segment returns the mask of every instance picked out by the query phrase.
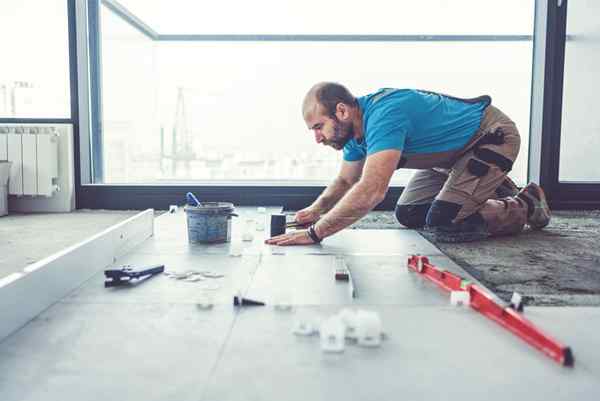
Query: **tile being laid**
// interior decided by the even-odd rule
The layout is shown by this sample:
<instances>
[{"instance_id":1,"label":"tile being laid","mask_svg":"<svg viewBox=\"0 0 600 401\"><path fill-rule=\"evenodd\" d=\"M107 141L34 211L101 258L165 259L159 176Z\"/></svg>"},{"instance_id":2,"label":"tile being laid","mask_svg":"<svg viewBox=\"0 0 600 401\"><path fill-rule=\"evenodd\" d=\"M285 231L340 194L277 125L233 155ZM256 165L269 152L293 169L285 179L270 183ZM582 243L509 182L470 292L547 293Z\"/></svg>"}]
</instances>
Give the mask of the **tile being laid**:
<instances>
[{"instance_id":1,"label":"tile being laid","mask_svg":"<svg viewBox=\"0 0 600 401\"><path fill-rule=\"evenodd\" d=\"M415 231L406 229L390 230L359 230L347 229L339 232L332 236L325 238L321 244L315 245L285 246L285 253L289 255L334 255L338 254L353 255L367 254L376 255L407 255L411 254L432 255L442 255L441 251ZM272 246L267 245L267 247L276 247Z\"/></svg>"},{"instance_id":2,"label":"tile being laid","mask_svg":"<svg viewBox=\"0 0 600 401\"><path fill-rule=\"evenodd\" d=\"M323 240L321 245L323 253L353 255L365 254L382 255L404 255L411 254L432 255L441 253L436 247L419 235L416 231L404 229L396 230L344 230L334 235Z\"/></svg>"}]
</instances>

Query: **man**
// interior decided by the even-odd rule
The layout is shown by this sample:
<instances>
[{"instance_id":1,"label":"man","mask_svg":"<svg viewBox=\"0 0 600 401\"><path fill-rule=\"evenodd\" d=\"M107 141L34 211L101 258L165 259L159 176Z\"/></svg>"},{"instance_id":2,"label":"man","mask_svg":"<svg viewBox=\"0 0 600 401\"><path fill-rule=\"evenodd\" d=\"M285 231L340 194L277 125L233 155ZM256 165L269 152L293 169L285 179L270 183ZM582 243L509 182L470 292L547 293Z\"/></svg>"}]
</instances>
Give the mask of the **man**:
<instances>
[{"instance_id":1,"label":"man","mask_svg":"<svg viewBox=\"0 0 600 401\"><path fill-rule=\"evenodd\" d=\"M296 222L312 225L307 229L269 238L267 244L285 245L317 243L359 220L384 199L394 170L402 167L418 169L405 188L397 203L395 214L398 221L408 228L422 228L435 240L447 242L470 241L493 236L519 233L527 223L534 229L541 229L549 223L550 213L543 190L532 182L520 191L507 176L519 152L520 138L514 122L492 105L489 95L465 100L432 92L408 89L383 89L367 96L356 98L341 84L325 82L312 87L303 101L303 116L308 128L314 132L316 142L344 151L341 172L312 205L296 213Z\"/></svg>"}]
</instances>

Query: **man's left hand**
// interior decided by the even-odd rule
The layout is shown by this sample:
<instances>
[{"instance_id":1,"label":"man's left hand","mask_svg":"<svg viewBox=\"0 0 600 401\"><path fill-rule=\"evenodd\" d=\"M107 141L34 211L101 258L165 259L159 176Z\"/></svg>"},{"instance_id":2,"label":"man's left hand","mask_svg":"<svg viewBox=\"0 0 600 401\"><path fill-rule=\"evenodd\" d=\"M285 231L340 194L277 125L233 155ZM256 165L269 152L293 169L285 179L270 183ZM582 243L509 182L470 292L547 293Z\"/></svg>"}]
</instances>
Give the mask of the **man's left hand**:
<instances>
[{"instance_id":1,"label":"man's left hand","mask_svg":"<svg viewBox=\"0 0 600 401\"><path fill-rule=\"evenodd\" d=\"M292 245L307 245L315 243L308 234L308 230L300 230L292 233L284 234L265 240L266 244L283 246Z\"/></svg>"}]
</instances>

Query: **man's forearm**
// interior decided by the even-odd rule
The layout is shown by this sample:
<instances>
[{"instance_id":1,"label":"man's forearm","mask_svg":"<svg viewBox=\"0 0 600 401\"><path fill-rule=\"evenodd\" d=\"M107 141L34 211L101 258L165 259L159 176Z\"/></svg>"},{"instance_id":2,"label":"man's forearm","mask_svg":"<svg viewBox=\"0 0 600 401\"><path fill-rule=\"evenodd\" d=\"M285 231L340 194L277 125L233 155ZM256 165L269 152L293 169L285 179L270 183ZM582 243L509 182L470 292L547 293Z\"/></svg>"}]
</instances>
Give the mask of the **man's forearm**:
<instances>
[{"instance_id":1,"label":"man's forearm","mask_svg":"<svg viewBox=\"0 0 600 401\"><path fill-rule=\"evenodd\" d=\"M323 192L312 205L315 208L319 210L322 214L326 213L331 210L342 197L352 188L352 184L347 183L343 178L337 177Z\"/></svg>"},{"instance_id":2,"label":"man's forearm","mask_svg":"<svg viewBox=\"0 0 600 401\"><path fill-rule=\"evenodd\" d=\"M315 227L317 235L321 238L329 236L349 226L364 216L378 204L382 198L376 190L365 183L361 183L354 186L331 211L321 218Z\"/></svg>"}]
</instances>

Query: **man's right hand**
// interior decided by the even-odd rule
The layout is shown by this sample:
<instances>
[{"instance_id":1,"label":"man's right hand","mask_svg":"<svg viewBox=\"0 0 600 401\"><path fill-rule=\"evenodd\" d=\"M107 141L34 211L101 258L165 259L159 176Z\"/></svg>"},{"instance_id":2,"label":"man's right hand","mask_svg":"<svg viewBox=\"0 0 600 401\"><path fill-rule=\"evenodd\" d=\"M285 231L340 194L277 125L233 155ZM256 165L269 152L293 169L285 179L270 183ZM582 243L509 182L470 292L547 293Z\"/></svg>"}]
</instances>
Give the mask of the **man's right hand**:
<instances>
[{"instance_id":1,"label":"man's right hand","mask_svg":"<svg viewBox=\"0 0 600 401\"><path fill-rule=\"evenodd\" d=\"M315 209L311 207L308 207L297 212L295 216L295 221L300 224L309 224L317 221L321 216L320 212Z\"/></svg>"}]
</instances>

